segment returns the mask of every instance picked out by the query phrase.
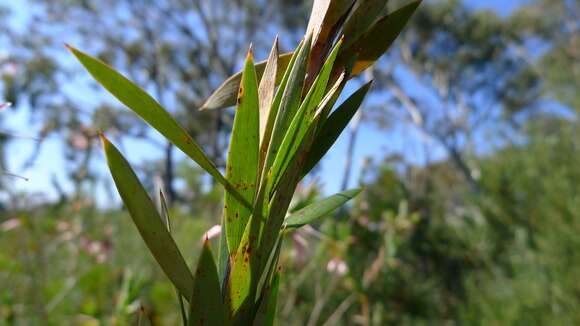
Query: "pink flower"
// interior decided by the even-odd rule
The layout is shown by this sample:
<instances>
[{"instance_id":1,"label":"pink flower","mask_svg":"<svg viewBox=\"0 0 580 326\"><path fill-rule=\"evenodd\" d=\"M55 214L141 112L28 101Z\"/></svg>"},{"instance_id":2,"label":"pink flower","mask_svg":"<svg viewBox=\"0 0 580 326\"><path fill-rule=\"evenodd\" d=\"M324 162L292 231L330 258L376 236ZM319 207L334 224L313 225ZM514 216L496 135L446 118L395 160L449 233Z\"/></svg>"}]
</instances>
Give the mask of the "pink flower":
<instances>
[{"instance_id":1,"label":"pink flower","mask_svg":"<svg viewBox=\"0 0 580 326\"><path fill-rule=\"evenodd\" d=\"M213 225L203 236L202 241L206 240L207 239L212 239L220 235L221 233L221 226L219 225Z\"/></svg>"},{"instance_id":2,"label":"pink flower","mask_svg":"<svg viewBox=\"0 0 580 326\"><path fill-rule=\"evenodd\" d=\"M21 226L21 222L20 219L16 218L12 218L7 220L1 224L0 225L0 230L1 230L5 232L15 229Z\"/></svg>"}]
</instances>

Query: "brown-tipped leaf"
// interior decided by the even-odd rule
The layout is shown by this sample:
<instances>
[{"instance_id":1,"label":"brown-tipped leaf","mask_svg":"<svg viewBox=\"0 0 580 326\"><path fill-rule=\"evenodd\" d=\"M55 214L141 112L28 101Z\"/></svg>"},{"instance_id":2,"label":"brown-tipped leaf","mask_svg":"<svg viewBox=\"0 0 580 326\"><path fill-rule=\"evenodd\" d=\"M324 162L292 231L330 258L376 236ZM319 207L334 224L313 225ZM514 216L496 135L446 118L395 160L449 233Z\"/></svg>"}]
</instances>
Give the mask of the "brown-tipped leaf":
<instances>
[{"instance_id":1,"label":"brown-tipped leaf","mask_svg":"<svg viewBox=\"0 0 580 326\"><path fill-rule=\"evenodd\" d=\"M336 25L352 6L355 1L353 0L315 0L313 6L306 34L312 34L314 37L314 44L321 43L327 43Z\"/></svg>"},{"instance_id":2,"label":"brown-tipped leaf","mask_svg":"<svg viewBox=\"0 0 580 326\"><path fill-rule=\"evenodd\" d=\"M357 40L362 34L366 32L369 28L383 12L387 1L383 0L358 0L354 6L344 25L343 33L345 38L345 47L349 46Z\"/></svg>"},{"instance_id":3,"label":"brown-tipped leaf","mask_svg":"<svg viewBox=\"0 0 580 326\"><path fill-rule=\"evenodd\" d=\"M357 56L356 62L352 70L352 75L357 75L376 62L390 47L407 23L417 8L421 1L419 0L410 3L404 6L380 19L372 25L368 31L364 34L350 46L343 51L339 56L338 62L344 64L348 63L351 58Z\"/></svg>"}]
</instances>

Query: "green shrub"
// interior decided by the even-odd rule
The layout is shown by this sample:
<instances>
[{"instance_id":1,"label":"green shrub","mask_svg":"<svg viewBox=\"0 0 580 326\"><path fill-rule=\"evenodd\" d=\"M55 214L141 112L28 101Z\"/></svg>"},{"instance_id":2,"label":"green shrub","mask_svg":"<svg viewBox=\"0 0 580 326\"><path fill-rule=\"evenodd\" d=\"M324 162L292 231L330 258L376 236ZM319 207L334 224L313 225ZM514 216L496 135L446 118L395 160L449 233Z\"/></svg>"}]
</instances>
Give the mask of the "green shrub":
<instances>
[{"instance_id":1,"label":"green shrub","mask_svg":"<svg viewBox=\"0 0 580 326\"><path fill-rule=\"evenodd\" d=\"M159 212L128 163L117 149L102 135L102 140L109 167L118 190L141 236L157 261L178 292L183 311L183 320L191 325L222 325L273 324L276 307L279 277L277 267L283 235L324 216L356 195L360 190L346 191L305 207L289 216L287 211L298 183L320 160L332 145L359 107L371 84L364 85L333 111L333 107L349 79L361 73L370 66L388 49L419 4L414 2L384 16L385 1L338 1L315 1L306 36L292 53L279 54L277 39L267 61L254 64L251 48L242 72L228 79L204 104L204 109L218 109L233 105L237 106L229 148L225 176L216 168L199 146L159 103L140 88L101 61L71 47L71 51L85 67L105 88L186 154L225 188L223 220L218 262L213 259L208 240L204 244L195 273L191 272L171 234L169 217L165 208ZM189 314L183 308L183 299L189 303Z\"/></svg>"}]
</instances>

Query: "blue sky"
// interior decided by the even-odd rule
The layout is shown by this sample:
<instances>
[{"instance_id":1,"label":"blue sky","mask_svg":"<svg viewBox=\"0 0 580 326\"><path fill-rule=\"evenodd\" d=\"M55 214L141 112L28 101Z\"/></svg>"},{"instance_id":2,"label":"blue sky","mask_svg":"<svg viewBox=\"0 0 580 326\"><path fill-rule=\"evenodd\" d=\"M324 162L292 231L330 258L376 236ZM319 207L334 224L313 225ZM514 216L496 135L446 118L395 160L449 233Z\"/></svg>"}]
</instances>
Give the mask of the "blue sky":
<instances>
[{"instance_id":1,"label":"blue sky","mask_svg":"<svg viewBox=\"0 0 580 326\"><path fill-rule=\"evenodd\" d=\"M36 141L25 137L35 137L33 130L37 130L36 126L30 124L29 117L27 110L18 110L10 109L0 111L6 123L1 130L9 130L24 138L18 138L10 144L8 152L8 163L9 171L26 177L28 181L17 178L8 179L14 189L24 192L37 192L42 193L49 199L56 199L51 182L52 177L57 179L70 190L72 189L68 183L64 169L65 165L60 140L54 137L46 140L42 147L41 152L33 167L22 171L22 164L29 156ZM424 161L423 155L425 143L419 146L412 134L403 125L387 133L368 124L363 124L356 145L353 170L350 181L350 186L356 186L362 163L368 157L379 159L390 153L406 153L410 160L418 162ZM325 193L338 192L344 171L344 160L348 142L349 132L344 132L323 162L319 180ZM161 157L159 150L141 142L133 141L126 141L122 150L131 162L138 163L143 160L149 160ZM468 0L469 5L476 9L493 9L504 15L508 14L525 0L507 0ZM17 25L22 24L27 16L25 0L21 1L0 0L0 5L7 5L14 10L13 23ZM106 176L105 164L102 155L93 164L103 176ZM103 205L109 202L109 198L101 188L97 193L98 202ZM444 154L432 144L425 144L435 149L432 159ZM185 158L180 153L177 158Z\"/></svg>"}]
</instances>

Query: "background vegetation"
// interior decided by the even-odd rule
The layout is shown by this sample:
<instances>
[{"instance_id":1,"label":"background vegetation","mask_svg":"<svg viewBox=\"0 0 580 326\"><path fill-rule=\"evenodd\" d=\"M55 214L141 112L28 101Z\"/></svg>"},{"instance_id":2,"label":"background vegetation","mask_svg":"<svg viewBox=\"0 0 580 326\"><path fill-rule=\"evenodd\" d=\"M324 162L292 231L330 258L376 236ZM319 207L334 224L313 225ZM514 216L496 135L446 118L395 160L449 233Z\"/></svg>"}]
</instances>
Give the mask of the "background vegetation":
<instances>
[{"instance_id":1,"label":"background vegetation","mask_svg":"<svg viewBox=\"0 0 580 326\"><path fill-rule=\"evenodd\" d=\"M579 324L580 286L575 277L580 271L580 142L577 117L580 106L580 5L574 0L537 0L487 7L480 1L425 1L390 53L367 77L376 79L370 98L343 141L343 150L302 184L293 204L295 210L322 194L326 168L343 188L361 183L366 189L349 207L325 219L315 227L302 229L285 242L281 258L282 278L277 317L280 325L489 324ZM222 167L233 114L228 110L200 111L196 109L222 80L240 68L248 43L253 42L257 58L265 58L275 33L280 33L282 49L293 49L302 33L311 3L288 1L157 1L144 7L139 1L30 1L0 9L0 102L13 102L11 107L0 110L1 177L0 186L0 324L17 325L51 324L177 324L179 319L174 290L150 256L115 195L107 195L111 185L98 149L97 130L103 130L129 149L137 145L160 154L155 160L132 160L152 191L162 184L169 194L176 238L190 263L196 261L203 233L219 221L221 214L220 190L196 166L188 164L130 113L105 96L64 56L63 39L107 59L145 87L170 109ZM58 161L66 177L57 177L39 192L22 192L13 173L25 176L44 163L42 150L51 145L50 158ZM361 165L357 152L368 146L368 128L385 139L386 146L375 148ZM15 115L25 115L27 124L10 123ZM15 162L13 157L25 150L27 160ZM392 1L388 7L397 8L403 1Z\"/></svg>"}]
</instances>

